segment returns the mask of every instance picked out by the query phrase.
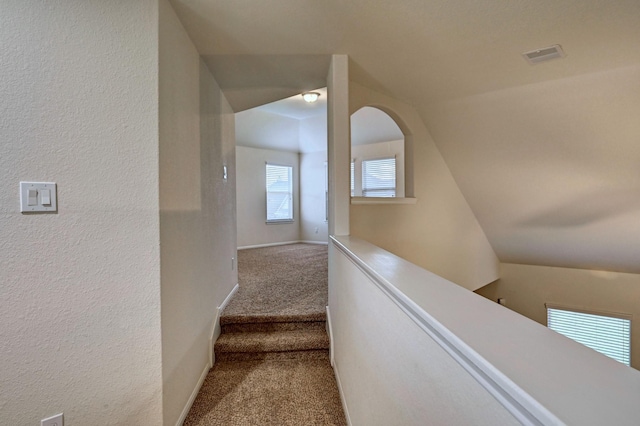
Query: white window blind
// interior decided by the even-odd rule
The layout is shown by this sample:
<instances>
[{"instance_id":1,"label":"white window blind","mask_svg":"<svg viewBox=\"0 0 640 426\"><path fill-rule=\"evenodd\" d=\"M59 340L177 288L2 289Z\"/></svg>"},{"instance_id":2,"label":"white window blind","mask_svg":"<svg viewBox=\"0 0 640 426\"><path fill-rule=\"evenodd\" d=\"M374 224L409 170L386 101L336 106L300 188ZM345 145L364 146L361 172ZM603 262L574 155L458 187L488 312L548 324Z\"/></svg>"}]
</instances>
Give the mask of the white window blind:
<instances>
[{"instance_id":1,"label":"white window blind","mask_svg":"<svg viewBox=\"0 0 640 426\"><path fill-rule=\"evenodd\" d=\"M362 161L362 195L365 197L395 197L396 193L396 160L393 156L392 158L385 158Z\"/></svg>"},{"instance_id":2,"label":"white window blind","mask_svg":"<svg viewBox=\"0 0 640 426\"><path fill-rule=\"evenodd\" d=\"M547 307L547 323L549 328L573 340L627 365L630 365L630 333L631 321L628 319L549 307Z\"/></svg>"},{"instance_id":3,"label":"white window blind","mask_svg":"<svg viewBox=\"0 0 640 426\"><path fill-rule=\"evenodd\" d=\"M293 168L289 166L266 164L266 200L267 222L272 222L293 221L293 199L292 178Z\"/></svg>"},{"instance_id":4,"label":"white window blind","mask_svg":"<svg viewBox=\"0 0 640 426\"><path fill-rule=\"evenodd\" d=\"M328 186L328 162L324 162L325 176L325 182L324 180L325 186L325 221L328 222L329 216L329 207Z\"/></svg>"},{"instance_id":5,"label":"white window blind","mask_svg":"<svg viewBox=\"0 0 640 426\"><path fill-rule=\"evenodd\" d=\"M350 191L351 197L353 197L355 193L355 160L352 159L350 163Z\"/></svg>"}]
</instances>

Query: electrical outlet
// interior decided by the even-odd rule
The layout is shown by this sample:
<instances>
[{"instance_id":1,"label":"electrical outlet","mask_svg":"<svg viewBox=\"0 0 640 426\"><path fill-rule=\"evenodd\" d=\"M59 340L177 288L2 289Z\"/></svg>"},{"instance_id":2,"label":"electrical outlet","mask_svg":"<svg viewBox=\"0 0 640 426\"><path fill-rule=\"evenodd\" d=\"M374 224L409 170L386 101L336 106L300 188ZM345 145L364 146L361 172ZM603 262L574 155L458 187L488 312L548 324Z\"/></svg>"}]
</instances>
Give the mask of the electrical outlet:
<instances>
[{"instance_id":1,"label":"electrical outlet","mask_svg":"<svg viewBox=\"0 0 640 426\"><path fill-rule=\"evenodd\" d=\"M41 419L41 426L64 426L64 424L63 413L61 413L45 419Z\"/></svg>"}]
</instances>

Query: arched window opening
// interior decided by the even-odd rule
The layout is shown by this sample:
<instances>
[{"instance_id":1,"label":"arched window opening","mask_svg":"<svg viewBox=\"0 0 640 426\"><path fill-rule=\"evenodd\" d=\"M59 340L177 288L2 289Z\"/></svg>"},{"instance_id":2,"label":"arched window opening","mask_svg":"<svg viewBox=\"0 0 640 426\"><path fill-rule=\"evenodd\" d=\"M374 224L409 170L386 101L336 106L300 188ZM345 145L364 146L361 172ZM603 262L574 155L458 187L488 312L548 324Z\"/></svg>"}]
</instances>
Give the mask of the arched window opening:
<instances>
[{"instance_id":1,"label":"arched window opening","mask_svg":"<svg viewBox=\"0 0 640 426\"><path fill-rule=\"evenodd\" d=\"M405 198L405 137L399 126L386 112L374 107L363 107L351 115L351 197Z\"/></svg>"}]
</instances>

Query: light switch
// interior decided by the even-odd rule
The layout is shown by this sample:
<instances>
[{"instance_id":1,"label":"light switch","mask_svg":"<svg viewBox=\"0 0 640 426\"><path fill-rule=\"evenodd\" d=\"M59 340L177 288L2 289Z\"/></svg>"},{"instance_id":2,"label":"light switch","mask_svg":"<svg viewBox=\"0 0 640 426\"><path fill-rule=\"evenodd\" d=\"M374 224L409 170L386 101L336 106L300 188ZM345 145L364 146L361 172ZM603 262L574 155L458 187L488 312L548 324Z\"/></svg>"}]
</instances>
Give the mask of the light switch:
<instances>
[{"instance_id":1,"label":"light switch","mask_svg":"<svg viewBox=\"0 0 640 426\"><path fill-rule=\"evenodd\" d=\"M57 198L56 183L50 182L20 182L20 200L21 212L26 213L34 213L53 212L57 211Z\"/></svg>"},{"instance_id":2,"label":"light switch","mask_svg":"<svg viewBox=\"0 0 640 426\"><path fill-rule=\"evenodd\" d=\"M49 189L45 189L41 190L41 204L44 206L50 206L51 204L51 190Z\"/></svg>"},{"instance_id":3,"label":"light switch","mask_svg":"<svg viewBox=\"0 0 640 426\"><path fill-rule=\"evenodd\" d=\"M37 189L33 188L28 188L28 206L36 206L38 203L38 193Z\"/></svg>"}]
</instances>

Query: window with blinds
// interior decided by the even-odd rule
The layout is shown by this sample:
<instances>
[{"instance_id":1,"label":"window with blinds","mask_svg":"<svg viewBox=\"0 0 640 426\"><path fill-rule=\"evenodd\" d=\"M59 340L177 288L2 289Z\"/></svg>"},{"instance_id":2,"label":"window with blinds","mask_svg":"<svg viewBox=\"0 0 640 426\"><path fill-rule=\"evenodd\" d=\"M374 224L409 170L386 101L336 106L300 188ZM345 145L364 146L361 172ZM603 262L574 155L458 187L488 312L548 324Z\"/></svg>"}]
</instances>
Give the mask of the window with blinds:
<instances>
[{"instance_id":1,"label":"window with blinds","mask_svg":"<svg viewBox=\"0 0 640 426\"><path fill-rule=\"evenodd\" d=\"M396 197L396 160L394 156L390 158L382 158L362 161L362 196L367 197Z\"/></svg>"},{"instance_id":2,"label":"window with blinds","mask_svg":"<svg viewBox=\"0 0 640 426\"><path fill-rule=\"evenodd\" d=\"M355 193L355 161L353 158L350 163L350 191L351 197L353 197Z\"/></svg>"},{"instance_id":3,"label":"window with blinds","mask_svg":"<svg viewBox=\"0 0 640 426\"><path fill-rule=\"evenodd\" d=\"M293 221L293 190L292 179L293 167L269 164L266 164L266 216L267 222L289 222Z\"/></svg>"},{"instance_id":4,"label":"window with blinds","mask_svg":"<svg viewBox=\"0 0 640 426\"><path fill-rule=\"evenodd\" d=\"M325 222L328 222L329 216L329 207L328 186L328 162L324 162L325 177L325 181L324 179L325 187Z\"/></svg>"},{"instance_id":5,"label":"window with blinds","mask_svg":"<svg viewBox=\"0 0 640 426\"><path fill-rule=\"evenodd\" d=\"M612 358L626 365L630 365L630 332L631 322L629 318L608 316L592 313L581 312L547 306L547 324L549 328L573 340Z\"/></svg>"}]
</instances>

